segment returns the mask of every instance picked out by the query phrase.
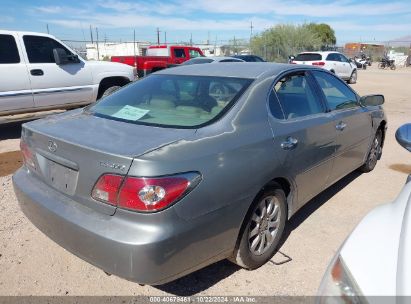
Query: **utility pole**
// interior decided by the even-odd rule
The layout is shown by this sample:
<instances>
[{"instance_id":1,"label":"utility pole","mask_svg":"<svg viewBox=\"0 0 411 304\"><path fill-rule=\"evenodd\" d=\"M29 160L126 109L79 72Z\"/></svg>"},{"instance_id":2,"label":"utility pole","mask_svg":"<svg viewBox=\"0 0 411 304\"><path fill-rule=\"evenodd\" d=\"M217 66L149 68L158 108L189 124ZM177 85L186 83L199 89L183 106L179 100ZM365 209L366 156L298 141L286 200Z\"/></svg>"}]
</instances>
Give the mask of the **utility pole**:
<instances>
[{"instance_id":1,"label":"utility pole","mask_svg":"<svg viewBox=\"0 0 411 304\"><path fill-rule=\"evenodd\" d=\"M99 53L99 40L98 33L98 29L96 26L96 36L97 50L97 58L98 56L97 60L100 60Z\"/></svg>"},{"instance_id":2,"label":"utility pole","mask_svg":"<svg viewBox=\"0 0 411 304\"><path fill-rule=\"evenodd\" d=\"M47 32L49 35L49 26L50 25L46 24Z\"/></svg>"},{"instance_id":3,"label":"utility pole","mask_svg":"<svg viewBox=\"0 0 411 304\"><path fill-rule=\"evenodd\" d=\"M93 44L94 43L93 38L92 26L90 24L90 33L91 43Z\"/></svg>"},{"instance_id":4,"label":"utility pole","mask_svg":"<svg viewBox=\"0 0 411 304\"><path fill-rule=\"evenodd\" d=\"M233 45L234 43L234 55L238 55L237 54L236 39L234 35Z\"/></svg>"},{"instance_id":5,"label":"utility pole","mask_svg":"<svg viewBox=\"0 0 411 304\"><path fill-rule=\"evenodd\" d=\"M208 31L208 34L207 45L211 44L210 43L210 31Z\"/></svg>"},{"instance_id":6,"label":"utility pole","mask_svg":"<svg viewBox=\"0 0 411 304\"><path fill-rule=\"evenodd\" d=\"M251 20L250 31L250 44L251 42L253 33L253 29L254 27L252 22Z\"/></svg>"},{"instance_id":7,"label":"utility pole","mask_svg":"<svg viewBox=\"0 0 411 304\"><path fill-rule=\"evenodd\" d=\"M133 37L133 42L134 58L134 65L135 69L137 67L136 60L136 41L135 34L135 30L134 28Z\"/></svg>"},{"instance_id":8,"label":"utility pole","mask_svg":"<svg viewBox=\"0 0 411 304\"><path fill-rule=\"evenodd\" d=\"M192 33L190 33L190 46L192 46L193 45L192 40Z\"/></svg>"},{"instance_id":9,"label":"utility pole","mask_svg":"<svg viewBox=\"0 0 411 304\"><path fill-rule=\"evenodd\" d=\"M167 46L167 33L168 32L164 31L164 42Z\"/></svg>"},{"instance_id":10,"label":"utility pole","mask_svg":"<svg viewBox=\"0 0 411 304\"><path fill-rule=\"evenodd\" d=\"M159 46L160 42L160 31L158 27L157 29L157 43Z\"/></svg>"}]
</instances>

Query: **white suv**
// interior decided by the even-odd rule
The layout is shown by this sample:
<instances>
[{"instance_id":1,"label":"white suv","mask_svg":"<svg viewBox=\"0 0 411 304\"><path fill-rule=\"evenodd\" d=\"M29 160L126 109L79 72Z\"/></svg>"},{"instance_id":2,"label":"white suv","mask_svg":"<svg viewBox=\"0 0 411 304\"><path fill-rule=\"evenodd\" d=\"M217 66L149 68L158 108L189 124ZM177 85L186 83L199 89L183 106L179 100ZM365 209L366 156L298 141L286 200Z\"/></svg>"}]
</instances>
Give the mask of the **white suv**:
<instances>
[{"instance_id":1,"label":"white suv","mask_svg":"<svg viewBox=\"0 0 411 304\"><path fill-rule=\"evenodd\" d=\"M91 103L135 79L135 73L132 67L124 64L98 61L85 61L66 45L51 35L28 32L17 32L0 30L0 116L55 109L77 107Z\"/></svg>"},{"instance_id":2,"label":"white suv","mask_svg":"<svg viewBox=\"0 0 411 304\"><path fill-rule=\"evenodd\" d=\"M353 63L342 54L338 52L304 52L297 55L291 62L293 64L304 64L318 66L328 70L334 73L351 84L356 83L357 79L357 69L355 64Z\"/></svg>"}]
</instances>

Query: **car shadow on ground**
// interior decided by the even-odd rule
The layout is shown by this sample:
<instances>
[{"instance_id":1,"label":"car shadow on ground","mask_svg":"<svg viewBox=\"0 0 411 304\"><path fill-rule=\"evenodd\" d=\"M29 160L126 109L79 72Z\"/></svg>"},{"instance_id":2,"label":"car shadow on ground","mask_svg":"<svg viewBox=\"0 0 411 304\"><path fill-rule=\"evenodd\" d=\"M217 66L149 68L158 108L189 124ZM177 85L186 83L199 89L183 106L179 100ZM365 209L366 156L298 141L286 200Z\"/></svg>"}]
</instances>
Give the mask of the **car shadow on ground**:
<instances>
[{"instance_id":1,"label":"car shadow on ground","mask_svg":"<svg viewBox=\"0 0 411 304\"><path fill-rule=\"evenodd\" d=\"M191 296L207 289L241 269L240 267L226 260L223 260L188 275L184 277L163 285L155 286L154 287L162 291L178 296ZM297 228L302 223L313 213L340 191L362 174L358 171L354 171L318 195L310 201L293 216L288 223L279 247L278 253L283 256L282 262L269 261L276 265L287 263L293 259L290 257L281 251L281 248L293 230Z\"/></svg>"}]
</instances>

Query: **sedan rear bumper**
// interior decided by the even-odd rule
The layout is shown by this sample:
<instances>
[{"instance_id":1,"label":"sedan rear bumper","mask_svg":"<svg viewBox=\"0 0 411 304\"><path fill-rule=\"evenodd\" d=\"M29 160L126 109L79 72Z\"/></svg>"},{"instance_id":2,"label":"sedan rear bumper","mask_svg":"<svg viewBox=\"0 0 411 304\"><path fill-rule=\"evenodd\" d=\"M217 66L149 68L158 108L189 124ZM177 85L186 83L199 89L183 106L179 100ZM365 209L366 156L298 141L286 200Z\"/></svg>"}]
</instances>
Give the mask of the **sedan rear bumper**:
<instances>
[{"instance_id":1,"label":"sedan rear bumper","mask_svg":"<svg viewBox=\"0 0 411 304\"><path fill-rule=\"evenodd\" d=\"M72 253L107 272L139 283L153 285L163 284L228 256L233 247L227 240L227 234L234 235L233 230L224 231L226 227L221 226L222 221L220 215L209 215L198 220L193 223L185 221L178 217L172 208L153 214L139 214L119 209L113 217L91 209L74 201L45 184L22 168L13 177L14 188L22 211L35 226L54 241ZM222 250L221 243L226 249Z\"/></svg>"}]
</instances>

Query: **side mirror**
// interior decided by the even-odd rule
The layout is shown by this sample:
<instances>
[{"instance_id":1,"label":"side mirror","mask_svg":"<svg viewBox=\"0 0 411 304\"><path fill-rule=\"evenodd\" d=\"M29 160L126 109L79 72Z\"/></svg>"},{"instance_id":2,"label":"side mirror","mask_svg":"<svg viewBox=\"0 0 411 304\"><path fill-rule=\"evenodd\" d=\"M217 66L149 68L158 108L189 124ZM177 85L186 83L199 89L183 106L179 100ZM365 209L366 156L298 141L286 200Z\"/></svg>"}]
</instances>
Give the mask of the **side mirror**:
<instances>
[{"instance_id":1,"label":"side mirror","mask_svg":"<svg viewBox=\"0 0 411 304\"><path fill-rule=\"evenodd\" d=\"M360 104L364 106L379 106L383 104L385 100L383 95L367 95L360 98Z\"/></svg>"},{"instance_id":2,"label":"side mirror","mask_svg":"<svg viewBox=\"0 0 411 304\"><path fill-rule=\"evenodd\" d=\"M411 124L406 124L397 129L395 136L397 141L400 145L406 149L411 152Z\"/></svg>"},{"instance_id":3,"label":"side mirror","mask_svg":"<svg viewBox=\"0 0 411 304\"><path fill-rule=\"evenodd\" d=\"M72 55L74 54L67 55L66 50L65 50L61 48L54 48L53 50L53 54L55 62L58 65L62 65L72 63L79 63L80 61L77 55Z\"/></svg>"}]
</instances>

